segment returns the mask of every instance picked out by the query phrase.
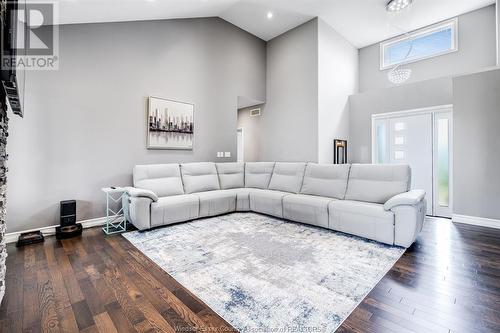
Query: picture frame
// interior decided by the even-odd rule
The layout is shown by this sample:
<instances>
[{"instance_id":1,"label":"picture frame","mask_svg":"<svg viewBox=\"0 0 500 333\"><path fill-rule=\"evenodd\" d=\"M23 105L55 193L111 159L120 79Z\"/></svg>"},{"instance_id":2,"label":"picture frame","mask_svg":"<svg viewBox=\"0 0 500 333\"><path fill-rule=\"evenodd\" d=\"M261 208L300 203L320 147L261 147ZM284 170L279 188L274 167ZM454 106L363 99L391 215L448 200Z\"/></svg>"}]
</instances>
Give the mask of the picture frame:
<instances>
[{"instance_id":1,"label":"picture frame","mask_svg":"<svg viewBox=\"0 0 500 333\"><path fill-rule=\"evenodd\" d=\"M146 120L147 132L147 149L174 150L192 150L194 145L194 104L175 100L162 98L154 96L148 96L148 107Z\"/></svg>"}]
</instances>

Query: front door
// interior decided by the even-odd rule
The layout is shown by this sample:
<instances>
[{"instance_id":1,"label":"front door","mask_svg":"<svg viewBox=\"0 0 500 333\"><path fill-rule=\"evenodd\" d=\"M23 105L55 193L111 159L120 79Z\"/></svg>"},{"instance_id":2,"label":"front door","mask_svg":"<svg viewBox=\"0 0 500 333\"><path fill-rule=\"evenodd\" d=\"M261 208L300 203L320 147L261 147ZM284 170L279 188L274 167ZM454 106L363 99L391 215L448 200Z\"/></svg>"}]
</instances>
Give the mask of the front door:
<instances>
[{"instance_id":1,"label":"front door","mask_svg":"<svg viewBox=\"0 0 500 333\"><path fill-rule=\"evenodd\" d=\"M441 107L434 110L411 112L401 112L379 116L375 115L373 119L373 163L409 164L412 170L411 189L422 189L426 191L427 209L427 215L451 217L451 174L452 134L451 109Z\"/></svg>"}]
</instances>

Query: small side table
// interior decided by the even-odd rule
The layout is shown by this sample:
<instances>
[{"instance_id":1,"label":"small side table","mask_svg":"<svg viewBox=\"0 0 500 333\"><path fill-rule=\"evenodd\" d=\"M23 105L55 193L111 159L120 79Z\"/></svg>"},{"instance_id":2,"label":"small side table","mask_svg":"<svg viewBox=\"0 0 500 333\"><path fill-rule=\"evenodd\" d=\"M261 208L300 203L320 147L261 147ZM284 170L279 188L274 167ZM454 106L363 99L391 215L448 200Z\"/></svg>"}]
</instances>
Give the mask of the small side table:
<instances>
[{"instance_id":1,"label":"small side table","mask_svg":"<svg viewBox=\"0 0 500 333\"><path fill-rule=\"evenodd\" d=\"M102 229L106 235L120 233L126 231L127 227L128 206L122 204L119 210L115 212L110 206L111 203L118 203L127 198L128 198L128 194L124 188L116 187L117 188L106 187L101 189L106 195L106 223Z\"/></svg>"}]
</instances>

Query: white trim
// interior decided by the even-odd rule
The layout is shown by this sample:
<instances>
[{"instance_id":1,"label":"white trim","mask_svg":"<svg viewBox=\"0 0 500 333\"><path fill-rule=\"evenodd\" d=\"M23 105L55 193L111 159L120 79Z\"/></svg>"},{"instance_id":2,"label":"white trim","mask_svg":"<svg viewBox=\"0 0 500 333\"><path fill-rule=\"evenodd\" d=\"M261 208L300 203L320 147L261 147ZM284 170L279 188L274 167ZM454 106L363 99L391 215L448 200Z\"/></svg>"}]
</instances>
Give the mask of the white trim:
<instances>
[{"instance_id":1,"label":"white trim","mask_svg":"<svg viewBox=\"0 0 500 333\"><path fill-rule=\"evenodd\" d=\"M445 105L439 105L421 108L407 110L391 112L372 114L372 119L392 117L417 115L432 112L446 111L444 110L453 108L453 104L447 104Z\"/></svg>"},{"instance_id":2,"label":"white trim","mask_svg":"<svg viewBox=\"0 0 500 333\"><path fill-rule=\"evenodd\" d=\"M433 194L433 215L442 217L451 218L453 210L453 146L454 142L453 131L453 109L451 108L448 110L434 112L432 122L433 120L433 184L432 188ZM438 186L438 170L437 166L438 156L438 119L448 119L448 170L449 184L448 188L449 194L449 203L448 207L443 207L439 205Z\"/></svg>"},{"instance_id":3,"label":"white trim","mask_svg":"<svg viewBox=\"0 0 500 333\"><path fill-rule=\"evenodd\" d=\"M239 127L238 129L237 127L237 133L240 132L241 132L241 160L239 155L238 157L238 153L237 156L237 162L239 162L241 163L245 161L244 146L245 148L244 141L244 129L243 127ZM238 149L237 150L238 152Z\"/></svg>"},{"instance_id":4,"label":"white trim","mask_svg":"<svg viewBox=\"0 0 500 333\"><path fill-rule=\"evenodd\" d=\"M55 234L55 228L60 225L54 225L50 226L32 229L15 232L10 233L6 233L4 237L6 242L6 243L10 243L17 242L18 238L21 233L36 231L42 231L43 235L46 236ZM84 229L104 225L106 221L106 217L97 218L80 221L77 223L81 223Z\"/></svg>"},{"instance_id":5,"label":"white trim","mask_svg":"<svg viewBox=\"0 0 500 333\"><path fill-rule=\"evenodd\" d=\"M416 62L452 53L458 51L458 17L438 23L394 38L384 41L379 44L380 70L385 70L403 64L407 64ZM406 61L405 60L391 64L384 64L385 56L385 51L388 46L405 40L414 39L431 34L448 27L452 27L452 42L451 49L446 51L423 57L413 59Z\"/></svg>"},{"instance_id":6,"label":"white trim","mask_svg":"<svg viewBox=\"0 0 500 333\"><path fill-rule=\"evenodd\" d=\"M374 114L371 115L372 120L371 127L371 150L372 154L371 161L372 159L372 164L376 164L376 148L375 139L376 141L375 132L375 121L379 119L383 119L412 116L431 113L432 114L439 112L449 111L453 111L453 104L447 104L445 105L439 105L421 108L399 111L390 112Z\"/></svg>"},{"instance_id":7,"label":"white trim","mask_svg":"<svg viewBox=\"0 0 500 333\"><path fill-rule=\"evenodd\" d=\"M500 220L480 217L470 216L457 214L453 214L452 217L452 222L456 223L460 223L478 226L500 229Z\"/></svg>"},{"instance_id":8,"label":"white trim","mask_svg":"<svg viewBox=\"0 0 500 333\"><path fill-rule=\"evenodd\" d=\"M377 120L383 120L388 124L388 120L411 116L429 114L431 115L432 127L432 167L432 196L433 198L431 215L436 215L435 204L435 158L436 154L435 149L436 144L435 139L435 123L436 115L440 113L450 113L450 133L449 140L451 148L449 158L450 163L449 172L450 207L450 216L453 208L453 143L453 104L448 104L446 105L441 105L402 111L391 112L375 114L370 115L372 119L371 128L371 140L372 164L377 164L376 133L376 124ZM386 134L387 138L387 142L391 142L389 126L387 126L388 129Z\"/></svg>"}]
</instances>

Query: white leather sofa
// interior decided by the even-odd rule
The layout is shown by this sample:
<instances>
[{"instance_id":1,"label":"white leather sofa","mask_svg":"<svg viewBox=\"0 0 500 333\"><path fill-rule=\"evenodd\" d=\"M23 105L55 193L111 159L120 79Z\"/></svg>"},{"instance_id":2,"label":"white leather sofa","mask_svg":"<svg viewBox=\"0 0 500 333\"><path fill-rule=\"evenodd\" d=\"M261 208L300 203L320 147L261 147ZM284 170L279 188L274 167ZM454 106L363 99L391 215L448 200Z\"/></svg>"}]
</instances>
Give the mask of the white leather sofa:
<instances>
[{"instance_id":1,"label":"white leather sofa","mask_svg":"<svg viewBox=\"0 0 500 333\"><path fill-rule=\"evenodd\" d=\"M251 211L356 235L388 244L409 247L414 241L422 228L426 210L425 192L421 190L410 190L411 171L408 165L374 165L364 164L326 165L311 163L256 162L248 163L205 163L138 165L133 169L133 187L128 188L129 219L140 230L238 211Z\"/></svg>"}]
</instances>

